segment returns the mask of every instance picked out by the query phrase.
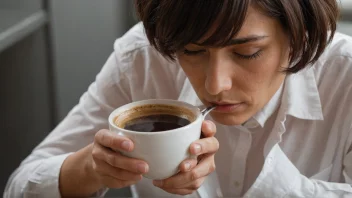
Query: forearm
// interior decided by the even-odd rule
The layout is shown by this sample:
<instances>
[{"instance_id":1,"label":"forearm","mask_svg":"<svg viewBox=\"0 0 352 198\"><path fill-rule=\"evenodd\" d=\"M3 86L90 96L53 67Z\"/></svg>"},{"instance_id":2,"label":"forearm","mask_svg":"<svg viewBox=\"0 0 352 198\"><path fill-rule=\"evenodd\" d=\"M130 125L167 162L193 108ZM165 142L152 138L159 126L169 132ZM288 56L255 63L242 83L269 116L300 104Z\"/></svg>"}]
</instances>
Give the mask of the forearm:
<instances>
[{"instance_id":1,"label":"forearm","mask_svg":"<svg viewBox=\"0 0 352 198\"><path fill-rule=\"evenodd\" d=\"M98 191L103 187L93 170L91 160L92 144L69 156L64 162L62 166L60 171L59 182L59 186L60 192L62 197L88 197L92 195Z\"/></svg>"}]
</instances>

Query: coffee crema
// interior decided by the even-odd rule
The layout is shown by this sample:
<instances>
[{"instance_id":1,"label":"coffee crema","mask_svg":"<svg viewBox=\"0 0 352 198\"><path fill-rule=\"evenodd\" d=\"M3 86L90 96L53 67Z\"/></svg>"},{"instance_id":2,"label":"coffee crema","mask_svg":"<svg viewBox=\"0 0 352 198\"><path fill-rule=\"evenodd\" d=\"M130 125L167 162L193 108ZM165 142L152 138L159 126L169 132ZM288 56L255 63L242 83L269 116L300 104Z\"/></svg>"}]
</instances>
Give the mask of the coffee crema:
<instances>
[{"instance_id":1,"label":"coffee crema","mask_svg":"<svg viewBox=\"0 0 352 198\"><path fill-rule=\"evenodd\" d=\"M179 117L177 116L165 114L162 114L158 115L153 115L145 116L133 119L126 123L124 129L135 131L144 132L156 132L170 130L176 129L187 125L191 122L190 121L184 118Z\"/></svg>"},{"instance_id":2,"label":"coffee crema","mask_svg":"<svg viewBox=\"0 0 352 198\"><path fill-rule=\"evenodd\" d=\"M129 130L133 131L142 132L157 132L171 130L179 128L187 125L194 121L196 117L193 112L188 109L176 106L157 104L153 104L151 105L144 105L136 107L126 111L115 117L114 122L116 126Z\"/></svg>"}]
</instances>

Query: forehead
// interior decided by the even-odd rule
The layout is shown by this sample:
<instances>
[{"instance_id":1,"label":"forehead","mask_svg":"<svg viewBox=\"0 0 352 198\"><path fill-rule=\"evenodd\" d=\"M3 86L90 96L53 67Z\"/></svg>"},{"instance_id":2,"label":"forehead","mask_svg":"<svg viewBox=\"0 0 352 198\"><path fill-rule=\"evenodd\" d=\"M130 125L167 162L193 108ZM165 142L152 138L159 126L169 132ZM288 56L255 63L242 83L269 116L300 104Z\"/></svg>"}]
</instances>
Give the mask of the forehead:
<instances>
[{"instance_id":1,"label":"forehead","mask_svg":"<svg viewBox=\"0 0 352 198\"><path fill-rule=\"evenodd\" d=\"M279 30L280 23L274 18L268 16L264 14L265 13L258 8L251 5L249 7L244 20L241 28L233 38L244 38L255 35L268 36L272 35L278 28ZM202 43L207 39L212 36L215 31L219 28L222 28L218 26L219 20L216 20L215 22L209 30L202 38L198 43Z\"/></svg>"},{"instance_id":2,"label":"forehead","mask_svg":"<svg viewBox=\"0 0 352 198\"><path fill-rule=\"evenodd\" d=\"M268 16L263 13L260 9L252 6L250 6L248 10L247 15L241 28L236 37L246 37L250 35L257 34L261 35L264 34L269 34L276 30L280 25L276 19Z\"/></svg>"}]
</instances>

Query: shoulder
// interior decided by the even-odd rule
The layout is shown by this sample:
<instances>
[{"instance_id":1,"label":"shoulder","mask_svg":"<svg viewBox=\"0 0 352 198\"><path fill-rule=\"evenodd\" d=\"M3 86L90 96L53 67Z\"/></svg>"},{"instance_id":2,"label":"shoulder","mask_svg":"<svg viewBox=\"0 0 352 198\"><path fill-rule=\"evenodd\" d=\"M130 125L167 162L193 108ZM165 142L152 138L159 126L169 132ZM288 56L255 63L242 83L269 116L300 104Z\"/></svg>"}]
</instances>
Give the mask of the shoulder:
<instances>
[{"instance_id":1,"label":"shoulder","mask_svg":"<svg viewBox=\"0 0 352 198\"><path fill-rule=\"evenodd\" d=\"M316 80L321 83L332 80L337 83L340 82L350 83L352 78L352 37L340 33L336 33L332 41L318 60L313 66L315 72Z\"/></svg>"},{"instance_id":2,"label":"shoulder","mask_svg":"<svg viewBox=\"0 0 352 198\"><path fill-rule=\"evenodd\" d=\"M125 56L135 51L141 50L147 48L145 49L149 49L151 46L145 34L143 25L140 21L130 29L122 36L115 41L114 44L114 49L116 54L121 56Z\"/></svg>"},{"instance_id":3,"label":"shoulder","mask_svg":"<svg viewBox=\"0 0 352 198\"><path fill-rule=\"evenodd\" d=\"M327 55L327 57L332 56L341 56L352 57L352 37L342 33L336 32L336 33L332 41L328 47L327 47L325 55Z\"/></svg>"},{"instance_id":4,"label":"shoulder","mask_svg":"<svg viewBox=\"0 0 352 198\"><path fill-rule=\"evenodd\" d=\"M318 61L317 60L319 66L327 62L335 61L335 60L343 58L347 58L346 63L350 63L352 58L352 37L341 33L337 32L334 37L332 41L326 48L324 52L321 56ZM339 65L342 66L346 66L349 64L345 64L343 65Z\"/></svg>"},{"instance_id":5,"label":"shoulder","mask_svg":"<svg viewBox=\"0 0 352 198\"><path fill-rule=\"evenodd\" d=\"M153 58L154 61L163 60L165 59L158 51L152 46L150 44L145 33L143 24L140 22L136 24L121 37L117 39L114 43L114 51L117 57L126 60L132 60L138 56L142 55L147 56L148 56L148 59Z\"/></svg>"},{"instance_id":6,"label":"shoulder","mask_svg":"<svg viewBox=\"0 0 352 198\"><path fill-rule=\"evenodd\" d=\"M167 97L170 95L174 94L180 90L186 78L182 70L177 61L171 61L163 56L152 46L150 44L145 33L143 23L138 23L134 26L121 37L116 40L114 44L114 65L112 69L118 71L120 75L130 84L129 86L133 88L135 93L139 92L140 95L151 97ZM115 77L118 78L117 83L120 78Z\"/></svg>"},{"instance_id":7,"label":"shoulder","mask_svg":"<svg viewBox=\"0 0 352 198\"><path fill-rule=\"evenodd\" d=\"M315 74L315 78L323 106L325 106L325 110L331 109L331 111L336 113L340 107L345 109L347 106L348 108L352 107L352 37L339 33L337 33L332 41L323 54L319 59L313 66L313 70ZM334 106L337 108L329 108L326 106Z\"/></svg>"},{"instance_id":8,"label":"shoulder","mask_svg":"<svg viewBox=\"0 0 352 198\"><path fill-rule=\"evenodd\" d=\"M117 39L114 43L114 52L118 63L122 63L120 67L124 67L124 65L129 68L133 67L137 67L140 69L150 69L151 66L155 69L160 69L165 70L178 68L178 64L170 61L161 55L154 47L150 45L145 33L143 24L140 22L135 25L121 37Z\"/></svg>"}]
</instances>

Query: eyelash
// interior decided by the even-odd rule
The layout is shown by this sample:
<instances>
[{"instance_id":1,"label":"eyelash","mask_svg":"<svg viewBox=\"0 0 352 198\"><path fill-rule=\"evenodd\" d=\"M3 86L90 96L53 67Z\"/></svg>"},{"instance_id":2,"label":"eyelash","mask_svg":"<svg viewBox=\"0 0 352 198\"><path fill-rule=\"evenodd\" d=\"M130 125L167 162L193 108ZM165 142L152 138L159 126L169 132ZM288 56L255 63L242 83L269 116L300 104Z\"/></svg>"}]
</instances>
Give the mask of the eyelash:
<instances>
[{"instance_id":1,"label":"eyelash","mask_svg":"<svg viewBox=\"0 0 352 198\"><path fill-rule=\"evenodd\" d=\"M262 50L260 50L255 53L251 55L245 55L239 54L234 52L234 54L240 58L240 59L253 60L259 58L261 55Z\"/></svg>"},{"instance_id":2,"label":"eyelash","mask_svg":"<svg viewBox=\"0 0 352 198\"><path fill-rule=\"evenodd\" d=\"M189 51L191 50L184 49L183 51L183 55L184 54L188 56L196 56L201 54L201 53L205 52L205 50L193 51Z\"/></svg>"},{"instance_id":3,"label":"eyelash","mask_svg":"<svg viewBox=\"0 0 352 198\"><path fill-rule=\"evenodd\" d=\"M234 54L235 55L241 59L250 60L256 59L260 57L262 50L259 50L259 51L251 55L244 55L233 52ZM183 55L184 54L188 56L195 56L200 55L205 52L205 50L193 51L188 50L184 49L183 51Z\"/></svg>"}]
</instances>

